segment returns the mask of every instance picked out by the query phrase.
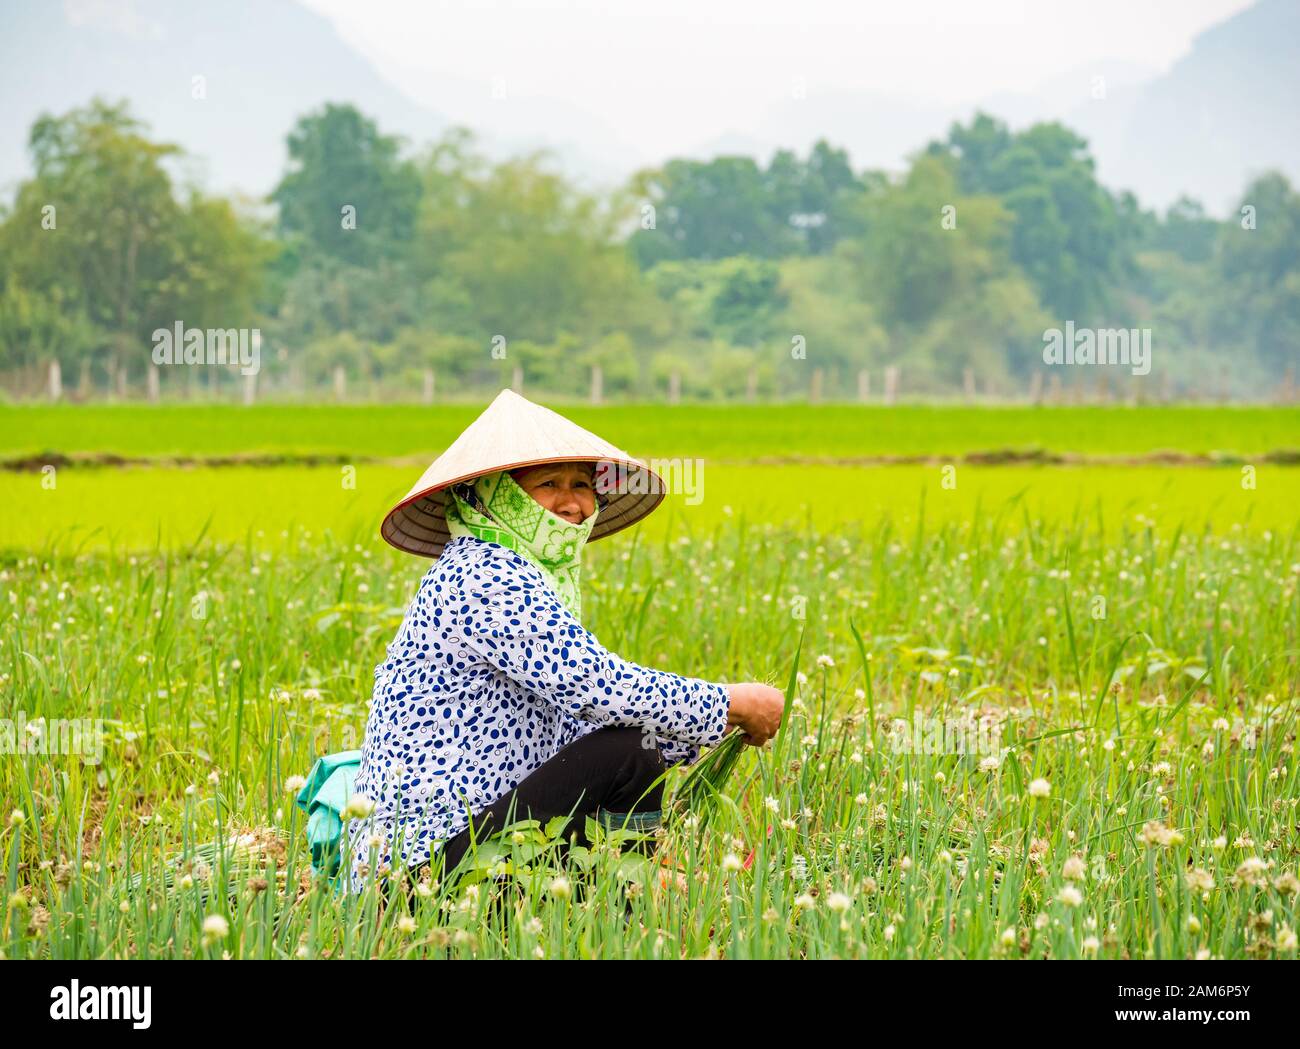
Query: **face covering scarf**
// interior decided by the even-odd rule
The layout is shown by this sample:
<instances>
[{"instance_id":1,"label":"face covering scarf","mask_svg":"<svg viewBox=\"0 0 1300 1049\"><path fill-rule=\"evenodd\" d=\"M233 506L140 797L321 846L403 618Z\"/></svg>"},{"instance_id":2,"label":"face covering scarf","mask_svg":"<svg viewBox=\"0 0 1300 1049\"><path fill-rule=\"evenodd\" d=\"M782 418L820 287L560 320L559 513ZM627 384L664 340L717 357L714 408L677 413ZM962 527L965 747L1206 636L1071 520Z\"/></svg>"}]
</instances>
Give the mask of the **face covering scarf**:
<instances>
[{"instance_id":1,"label":"face covering scarf","mask_svg":"<svg viewBox=\"0 0 1300 1049\"><path fill-rule=\"evenodd\" d=\"M580 524L572 524L546 510L504 470L479 476L472 484L452 486L445 510L447 524L452 537L468 535L509 548L535 565L576 619L581 620L580 576L582 551L599 514L599 507Z\"/></svg>"}]
</instances>

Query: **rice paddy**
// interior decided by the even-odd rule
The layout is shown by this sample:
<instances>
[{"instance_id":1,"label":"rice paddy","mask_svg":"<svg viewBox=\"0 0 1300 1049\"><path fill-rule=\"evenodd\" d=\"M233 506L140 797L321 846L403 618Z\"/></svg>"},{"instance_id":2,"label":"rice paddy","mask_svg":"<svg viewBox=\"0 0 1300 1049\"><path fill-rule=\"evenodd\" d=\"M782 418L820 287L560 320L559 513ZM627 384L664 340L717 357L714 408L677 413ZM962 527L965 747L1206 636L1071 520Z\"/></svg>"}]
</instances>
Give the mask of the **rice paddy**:
<instances>
[{"instance_id":1,"label":"rice paddy","mask_svg":"<svg viewBox=\"0 0 1300 1049\"><path fill-rule=\"evenodd\" d=\"M372 894L348 900L312 876L293 788L317 755L358 745L376 666L426 566L379 541L378 516L421 472L405 460L434 452L476 413L474 407L439 409L426 435L416 408L295 409L276 405L247 416L219 408L0 409L0 451L7 460L58 452L72 463L0 472L0 686L6 723L1 764L6 957L558 957L1295 958L1300 849L1296 757L1300 470L1283 454L1300 446L1297 412L1284 409L927 409L779 408L572 409L572 417L642 456L694 456L705 461L702 499L678 493L643 525L590 546L584 578L585 620L607 647L641 663L713 680L765 680L788 690L787 723L768 749L744 751L707 825L676 824L650 861L612 839L556 865L540 828L526 828L481 855L476 873L456 885L398 879L408 907ZM150 459L248 454L355 457L355 463L167 467ZM970 454L1008 448L1080 454L1069 464L983 465ZM1097 461L1165 450L1212 457L1214 465ZM132 467L77 465L77 455L138 456ZM831 465L829 461L902 455L925 460L897 465Z\"/></svg>"},{"instance_id":2,"label":"rice paddy","mask_svg":"<svg viewBox=\"0 0 1300 1049\"><path fill-rule=\"evenodd\" d=\"M1162 407L1094 406L968 408L920 404L881 406L783 404L573 405L542 399L569 418L641 456L693 456L744 461L783 456L945 455L1010 448L1106 455L1129 455L1168 450L1200 454L1219 452L1253 456L1280 450L1300 451L1300 408L1292 406L1186 405ZM409 405L259 405L249 408L221 404L107 405L27 405L0 407L0 452L5 459L48 452L103 452L151 457L178 455L218 456L269 453L342 456L349 462L438 453L478 415L484 405L475 402L424 407Z\"/></svg>"}]
</instances>

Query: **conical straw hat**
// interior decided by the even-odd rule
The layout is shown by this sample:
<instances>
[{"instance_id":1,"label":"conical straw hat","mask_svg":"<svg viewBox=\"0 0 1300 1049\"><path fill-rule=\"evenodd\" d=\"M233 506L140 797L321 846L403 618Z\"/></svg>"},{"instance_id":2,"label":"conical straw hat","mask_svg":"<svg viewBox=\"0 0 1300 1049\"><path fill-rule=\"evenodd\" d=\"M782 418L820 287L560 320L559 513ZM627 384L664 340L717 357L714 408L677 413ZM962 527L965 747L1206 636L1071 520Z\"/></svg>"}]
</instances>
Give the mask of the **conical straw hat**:
<instances>
[{"instance_id":1,"label":"conical straw hat","mask_svg":"<svg viewBox=\"0 0 1300 1049\"><path fill-rule=\"evenodd\" d=\"M597 462L595 487L605 500L588 541L606 537L638 521L658 506L667 492L663 479L645 464L560 415L504 388L485 411L436 459L402 501L385 516L380 533L389 544L405 552L437 558L450 537L444 516L448 486L497 471L555 462Z\"/></svg>"}]
</instances>

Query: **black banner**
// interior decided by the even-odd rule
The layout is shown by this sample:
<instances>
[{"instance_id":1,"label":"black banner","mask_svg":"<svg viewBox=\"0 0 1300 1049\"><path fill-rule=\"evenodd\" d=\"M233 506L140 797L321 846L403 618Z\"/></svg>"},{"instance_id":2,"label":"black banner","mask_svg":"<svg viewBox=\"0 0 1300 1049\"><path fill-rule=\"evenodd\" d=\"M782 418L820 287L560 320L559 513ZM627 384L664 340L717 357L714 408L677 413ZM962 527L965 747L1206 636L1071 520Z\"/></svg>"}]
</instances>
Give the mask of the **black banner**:
<instances>
[{"instance_id":1,"label":"black banner","mask_svg":"<svg viewBox=\"0 0 1300 1049\"><path fill-rule=\"evenodd\" d=\"M645 1000L645 988L653 985L658 1010L680 993L688 1016L697 1008L669 962L633 978L625 963L585 964L580 979L560 961L500 962L100 962L21 962L4 965L1 996L8 1018L22 1026L111 1026L116 1034L187 1035L245 1017L283 1015L285 1032L327 1023L331 1035L372 1035L407 1025L423 1032L459 1001L482 1001L496 987L516 1005L522 988L533 1002L572 997L587 1011L607 1003L611 1017L626 1020L628 1003ZM718 962L676 963L709 965L710 1000L743 1018L752 1007L756 987L765 987L763 1007L799 1013L828 1010L839 1016L860 1006L871 1006L869 1016L888 1017L893 1030L913 1024L918 1035L1000 1028L1028 1033L1027 1023L1050 1022L1056 1035L1126 1029L1150 1031L1200 1029L1231 1038L1233 1032L1295 1029L1295 967L1284 963L1236 962L1102 962L1038 963L990 962L837 962L834 974L812 963L783 962L781 975L757 976L752 964ZM514 964L509 985L495 983L482 968Z\"/></svg>"}]
</instances>

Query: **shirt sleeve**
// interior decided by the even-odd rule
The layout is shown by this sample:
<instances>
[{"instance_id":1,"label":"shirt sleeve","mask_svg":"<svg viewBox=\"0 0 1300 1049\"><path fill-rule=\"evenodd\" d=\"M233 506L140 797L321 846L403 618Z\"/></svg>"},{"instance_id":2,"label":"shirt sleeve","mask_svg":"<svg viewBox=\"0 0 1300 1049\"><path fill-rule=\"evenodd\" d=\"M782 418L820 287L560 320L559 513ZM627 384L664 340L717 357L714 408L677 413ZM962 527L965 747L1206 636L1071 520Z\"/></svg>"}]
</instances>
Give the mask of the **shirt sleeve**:
<instances>
[{"instance_id":1,"label":"shirt sleeve","mask_svg":"<svg viewBox=\"0 0 1300 1049\"><path fill-rule=\"evenodd\" d=\"M533 567L498 557L468 570L463 580L463 592L456 619L457 631L467 648L533 694L576 717L604 726L644 727L654 733L667 762L698 757L698 746L714 746L725 735L730 695L725 685L640 666L609 652L573 616Z\"/></svg>"},{"instance_id":2,"label":"shirt sleeve","mask_svg":"<svg viewBox=\"0 0 1300 1049\"><path fill-rule=\"evenodd\" d=\"M658 742L659 749L666 765L691 765L699 758L701 747L667 738L660 738Z\"/></svg>"}]
</instances>

